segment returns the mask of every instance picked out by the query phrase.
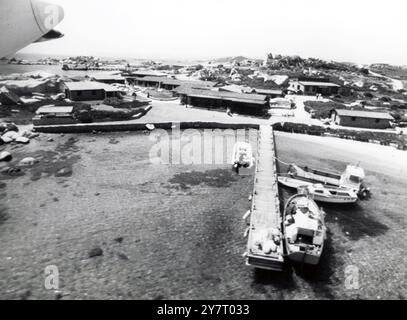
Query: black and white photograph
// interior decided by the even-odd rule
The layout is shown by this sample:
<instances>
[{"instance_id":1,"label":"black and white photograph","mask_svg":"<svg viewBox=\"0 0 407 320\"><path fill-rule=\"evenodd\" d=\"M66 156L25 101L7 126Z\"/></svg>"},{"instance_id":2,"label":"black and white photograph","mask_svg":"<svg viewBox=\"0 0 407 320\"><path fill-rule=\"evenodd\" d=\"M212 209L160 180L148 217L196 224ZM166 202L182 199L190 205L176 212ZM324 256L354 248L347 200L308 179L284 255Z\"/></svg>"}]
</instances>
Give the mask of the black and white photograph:
<instances>
[{"instance_id":1,"label":"black and white photograph","mask_svg":"<svg viewBox=\"0 0 407 320\"><path fill-rule=\"evenodd\" d=\"M238 301L315 300L405 300L407 296L407 3L402 0L250 0L0 0L0 300L144 300L157 303L151 313L179 319L200 315L235 316L253 315L254 307ZM180 302L185 301L213 301L195 309ZM169 301L179 301L175 308Z\"/></svg>"}]
</instances>

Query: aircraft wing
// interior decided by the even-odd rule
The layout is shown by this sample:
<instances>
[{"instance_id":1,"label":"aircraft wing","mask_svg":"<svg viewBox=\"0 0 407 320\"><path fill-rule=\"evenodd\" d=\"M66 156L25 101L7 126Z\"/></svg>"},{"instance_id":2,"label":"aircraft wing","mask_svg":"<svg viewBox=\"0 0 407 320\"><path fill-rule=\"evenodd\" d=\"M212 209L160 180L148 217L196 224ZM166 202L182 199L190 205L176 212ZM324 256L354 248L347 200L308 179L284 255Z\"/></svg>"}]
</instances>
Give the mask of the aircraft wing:
<instances>
[{"instance_id":1,"label":"aircraft wing","mask_svg":"<svg viewBox=\"0 0 407 320\"><path fill-rule=\"evenodd\" d=\"M59 32L53 28L62 21L64 17L64 12L61 6L38 0L0 0L0 58L13 54L19 50L34 42L40 42L59 38L64 36Z\"/></svg>"}]
</instances>

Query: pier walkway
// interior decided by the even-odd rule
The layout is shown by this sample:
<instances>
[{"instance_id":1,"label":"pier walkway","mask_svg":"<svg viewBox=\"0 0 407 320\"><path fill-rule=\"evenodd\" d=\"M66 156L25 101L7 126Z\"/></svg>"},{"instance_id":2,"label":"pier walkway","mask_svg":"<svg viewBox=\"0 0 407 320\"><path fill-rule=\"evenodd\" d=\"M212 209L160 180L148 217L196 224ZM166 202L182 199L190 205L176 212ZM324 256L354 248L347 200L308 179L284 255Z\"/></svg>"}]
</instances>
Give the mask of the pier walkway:
<instances>
[{"instance_id":1,"label":"pier walkway","mask_svg":"<svg viewBox=\"0 0 407 320\"><path fill-rule=\"evenodd\" d=\"M246 263L254 267L279 271L283 268L283 244L281 228L281 219L279 199L275 148L274 134L271 126L261 125L258 136L258 145L256 161L256 169L254 181L248 238L248 243L246 255Z\"/></svg>"}]
</instances>

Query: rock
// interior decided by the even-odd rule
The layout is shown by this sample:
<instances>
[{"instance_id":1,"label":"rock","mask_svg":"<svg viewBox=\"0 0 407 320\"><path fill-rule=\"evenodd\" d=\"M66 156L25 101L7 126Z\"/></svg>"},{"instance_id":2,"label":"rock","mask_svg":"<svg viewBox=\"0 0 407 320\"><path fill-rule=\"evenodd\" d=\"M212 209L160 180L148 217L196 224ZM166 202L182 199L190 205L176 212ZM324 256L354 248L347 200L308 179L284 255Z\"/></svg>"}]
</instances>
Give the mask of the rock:
<instances>
[{"instance_id":1,"label":"rock","mask_svg":"<svg viewBox=\"0 0 407 320\"><path fill-rule=\"evenodd\" d=\"M26 130L22 132L20 136L22 137L29 138L29 139L34 138L39 136L39 133L34 133L30 131L29 131Z\"/></svg>"},{"instance_id":2,"label":"rock","mask_svg":"<svg viewBox=\"0 0 407 320\"><path fill-rule=\"evenodd\" d=\"M119 243L122 243L123 239L123 237L119 237L117 238L116 238L113 240Z\"/></svg>"},{"instance_id":3,"label":"rock","mask_svg":"<svg viewBox=\"0 0 407 320\"><path fill-rule=\"evenodd\" d=\"M4 141L9 140L11 141L9 142L16 140L20 135L15 131L8 131L2 135L2 137Z\"/></svg>"},{"instance_id":4,"label":"rock","mask_svg":"<svg viewBox=\"0 0 407 320\"><path fill-rule=\"evenodd\" d=\"M4 174L11 175L19 174L21 171L21 169L12 167L7 167L2 170L3 175Z\"/></svg>"},{"instance_id":5,"label":"rock","mask_svg":"<svg viewBox=\"0 0 407 320\"><path fill-rule=\"evenodd\" d=\"M13 131L18 132L19 130L17 126L13 123L0 123L0 133L2 132L6 133L8 131Z\"/></svg>"},{"instance_id":6,"label":"rock","mask_svg":"<svg viewBox=\"0 0 407 320\"><path fill-rule=\"evenodd\" d=\"M2 141L7 144L8 143L12 142L13 140L13 139L6 137L1 137Z\"/></svg>"},{"instance_id":7,"label":"rock","mask_svg":"<svg viewBox=\"0 0 407 320\"><path fill-rule=\"evenodd\" d=\"M31 295L32 294L30 290L26 290L20 295L20 299L23 300L27 300Z\"/></svg>"},{"instance_id":8,"label":"rock","mask_svg":"<svg viewBox=\"0 0 407 320\"><path fill-rule=\"evenodd\" d=\"M6 151L2 152L0 154L0 161L6 161L8 162L12 160L12 156L11 153L10 153Z\"/></svg>"},{"instance_id":9,"label":"rock","mask_svg":"<svg viewBox=\"0 0 407 320\"><path fill-rule=\"evenodd\" d=\"M121 260L125 260L125 261L129 260L128 256L122 253L118 253L117 255Z\"/></svg>"},{"instance_id":10,"label":"rock","mask_svg":"<svg viewBox=\"0 0 407 320\"><path fill-rule=\"evenodd\" d=\"M52 138L48 138L47 142L48 141L49 142L53 142L55 140Z\"/></svg>"},{"instance_id":11,"label":"rock","mask_svg":"<svg viewBox=\"0 0 407 320\"><path fill-rule=\"evenodd\" d=\"M16 139L15 140L17 143L28 144L30 141L31 140L25 137L21 136Z\"/></svg>"},{"instance_id":12,"label":"rock","mask_svg":"<svg viewBox=\"0 0 407 320\"><path fill-rule=\"evenodd\" d=\"M63 168L57 171L55 174L56 177L61 177L68 176L72 175L72 170L69 168L65 168L67 167Z\"/></svg>"},{"instance_id":13,"label":"rock","mask_svg":"<svg viewBox=\"0 0 407 320\"><path fill-rule=\"evenodd\" d=\"M57 290L54 291L55 297L55 299L58 300L62 299L65 296L69 296L70 294L69 292L65 292Z\"/></svg>"},{"instance_id":14,"label":"rock","mask_svg":"<svg viewBox=\"0 0 407 320\"><path fill-rule=\"evenodd\" d=\"M28 157L23 159L18 163L22 166L30 166L34 165L37 161L35 158L31 157Z\"/></svg>"},{"instance_id":15,"label":"rock","mask_svg":"<svg viewBox=\"0 0 407 320\"><path fill-rule=\"evenodd\" d=\"M39 137L40 134L37 132L30 132L30 136L28 138L32 139L33 138Z\"/></svg>"},{"instance_id":16,"label":"rock","mask_svg":"<svg viewBox=\"0 0 407 320\"><path fill-rule=\"evenodd\" d=\"M91 250L90 250L88 254L89 258L98 257L96 256L101 256L103 255L103 251L100 247L96 247Z\"/></svg>"}]
</instances>

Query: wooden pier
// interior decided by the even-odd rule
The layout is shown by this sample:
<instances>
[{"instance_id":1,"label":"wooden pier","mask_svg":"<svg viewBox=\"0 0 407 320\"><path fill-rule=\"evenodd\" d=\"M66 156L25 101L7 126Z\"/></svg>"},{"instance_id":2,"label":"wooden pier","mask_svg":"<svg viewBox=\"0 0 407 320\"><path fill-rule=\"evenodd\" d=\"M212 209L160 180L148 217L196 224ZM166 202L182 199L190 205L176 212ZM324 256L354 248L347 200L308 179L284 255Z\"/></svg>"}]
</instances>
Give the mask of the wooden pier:
<instances>
[{"instance_id":1,"label":"wooden pier","mask_svg":"<svg viewBox=\"0 0 407 320\"><path fill-rule=\"evenodd\" d=\"M272 126L260 126L258 137L258 144L256 160L256 167L252 200L252 205L250 213L250 221L248 233L248 242L246 254L246 264L257 268L281 271L283 267L283 240L282 235L277 173L274 135Z\"/></svg>"}]
</instances>

